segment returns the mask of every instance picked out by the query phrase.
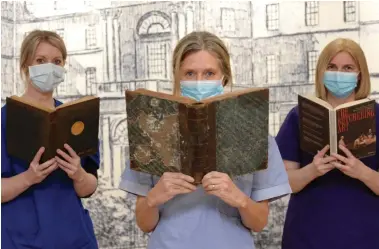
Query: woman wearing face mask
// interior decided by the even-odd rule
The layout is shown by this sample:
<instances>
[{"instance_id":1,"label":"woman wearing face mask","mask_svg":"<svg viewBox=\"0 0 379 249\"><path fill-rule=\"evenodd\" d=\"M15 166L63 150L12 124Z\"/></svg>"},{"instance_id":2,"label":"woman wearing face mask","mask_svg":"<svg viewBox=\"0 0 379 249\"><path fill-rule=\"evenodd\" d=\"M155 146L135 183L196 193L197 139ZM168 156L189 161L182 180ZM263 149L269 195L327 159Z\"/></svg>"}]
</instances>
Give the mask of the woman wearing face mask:
<instances>
[{"instance_id":1,"label":"woman wearing face mask","mask_svg":"<svg viewBox=\"0 0 379 249\"><path fill-rule=\"evenodd\" d=\"M379 207L379 154L359 160L352 155L349 150L340 143L340 148L345 155L328 154L328 145L314 157L300 149L299 142L299 119L298 106L290 111L279 132L276 139L286 167L293 193L290 200L285 223L282 244L284 249L320 249L331 248L336 249L379 248L379 217L378 213ZM336 39L327 45L320 55L316 69L316 93L318 97L326 101L335 107L341 104L368 97L370 90L370 77L364 53L358 44L348 39ZM378 130L379 120L377 115L376 124ZM376 113L379 109L376 104ZM376 149L378 153L378 143Z\"/></svg>"},{"instance_id":2,"label":"woman wearing face mask","mask_svg":"<svg viewBox=\"0 0 379 249\"><path fill-rule=\"evenodd\" d=\"M281 157L274 139L269 137L269 150L268 169L260 172L232 179L228 175L218 172L210 172L203 177L201 186L196 187L192 185L194 178L180 173L164 173L161 178L136 171L131 171L128 164L122 177L120 188L138 196L136 206L136 218L138 226L145 232L152 232L148 245L148 249L184 249L188 248L207 249L211 248L224 249L236 248L241 249L249 249L254 248L251 230L260 231L264 228L267 222L269 210L268 201L282 196L291 193L287 175ZM213 34L206 32L193 32L184 37L176 46L173 56L174 90L174 95L182 95L199 100L223 93L223 87L231 83L231 71L229 54L223 42Z\"/></svg>"},{"instance_id":3,"label":"woman wearing face mask","mask_svg":"<svg viewBox=\"0 0 379 249\"><path fill-rule=\"evenodd\" d=\"M7 105L1 108L2 145L1 164L1 206L2 212L1 247L9 249L29 248L82 249L98 249L92 223L87 210L83 208L80 198L89 197L97 188L97 170L99 166L99 153L81 159L69 145L65 145L66 152L57 149L57 156L44 163L38 163L44 151L43 147L36 153L33 162L27 162L8 155L6 148L6 119ZM21 96L24 100L51 108L54 108L62 103L52 97L53 91L60 83L64 81L65 65L67 54L65 45L62 39L55 33L48 31L34 30L23 41L20 54L20 67L21 75L26 84L25 93Z\"/></svg>"}]
</instances>

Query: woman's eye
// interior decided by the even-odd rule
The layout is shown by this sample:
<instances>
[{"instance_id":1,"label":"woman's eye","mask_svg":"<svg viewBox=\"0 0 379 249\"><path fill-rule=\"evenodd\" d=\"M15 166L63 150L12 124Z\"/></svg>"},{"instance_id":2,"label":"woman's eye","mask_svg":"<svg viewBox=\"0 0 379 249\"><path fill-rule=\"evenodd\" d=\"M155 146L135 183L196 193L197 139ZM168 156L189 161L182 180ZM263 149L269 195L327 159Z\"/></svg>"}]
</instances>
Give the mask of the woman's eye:
<instances>
[{"instance_id":1,"label":"woman's eye","mask_svg":"<svg viewBox=\"0 0 379 249\"><path fill-rule=\"evenodd\" d=\"M39 63L44 63L43 59L40 59L40 58L36 60L38 64Z\"/></svg>"},{"instance_id":2,"label":"woman's eye","mask_svg":"<svg viewBox=\"0 0 379 249\"><path fill-rule=\"evenodd\" d=\"M209 77L215 75L213 72L208 72L205 74Z\"/></svg>"},{"instance_id":3,"label":"woman's eye","mask_svg":"<svg viewBox=\"0 0 379 249\"><path fill-rule=\"evenodd\" d=\"M186 76L193 76L193 72L188 72L187 71Z\"/></svg>"},{"instance_id":4,"label":"woman's eye","mask_svg":"<svg viewBox=\"0 0 379 249\"><path fill-rule=\"evenodd\" d=\"M61 64L61 60L56 60L55 63L56 65L60 65Z\"/></svg>"}]
</instances>

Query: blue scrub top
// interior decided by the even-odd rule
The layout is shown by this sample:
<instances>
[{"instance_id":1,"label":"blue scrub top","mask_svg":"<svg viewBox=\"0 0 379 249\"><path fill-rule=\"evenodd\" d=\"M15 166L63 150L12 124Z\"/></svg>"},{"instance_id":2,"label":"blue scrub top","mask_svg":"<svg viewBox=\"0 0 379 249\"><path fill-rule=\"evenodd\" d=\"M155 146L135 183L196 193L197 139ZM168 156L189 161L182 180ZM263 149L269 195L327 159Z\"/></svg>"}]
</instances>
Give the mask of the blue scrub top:
<instances>
[{"instance_id":1,"label":"blue scrub top","mask_svg":"<svg viewBox=\"0 0 379 249\"><path fill-rule=\"evenodd\" d=\"M298 193L292 194L290 199L283 232L282 249L360 249L370 249L379 248L379 196L374 193L362 182L345 175L336 168L326 174L314 180ZM288 114L276 138L283 159L300 163L301 167L306 166L313 161L313 156L302 151L299 144L299 116L297 105ZM378 142L376 148L377 155L360 160L366 165L376 171L379 170ZM376 115L376 130L379 131L379 115ZM379 105L376 103L376 112L379 113Z\"/></svg>"},{"instance_id":2,"label":"blue scrub top","mask_svg":"<svg viewBox=\"0 0 379 249\"><path fill-rule=\"evenodd\" d=\"M197 190L189 194L181 195L175 197L159 207L160 211L160 216L159 221L148 242L148 249L209 249L213 248L222 249L250 249L254 248L253 238L250 230L243 225L238 209L230 206L216 196L207 194L201 186L198 186ZM291 189L288 182L288 177L280 154L274 138L269 137L269 148L268 169L233 179L235 184L248 196L255 201L273 200L291 193ZM122 176L120 188L130 193L141 196L146 196L150 190L158 182L159 177L131 170L129 162Z\"/></svg>"},{"instance_id":3,"label":"blue scrub top","mask_svg":"<svg viewBox=\"0 0 379 249\"><path fill-rule=\"evenodd\" d=\"M8 249L91 249L98 249L92 222L88 212L82 205L81 199L77 196L72 181L63 170L58 168L40 183L34 185L14 199L8 202L1 204L1 248ZM7 178L17 175L25 171L29 167L29 163L8 155L6 148L6 104L1 110L1 151L1 178ZM99 167L99 151L95 155L82 158L82 166L88 171L95 172ZM56 106L63 103L55 101Z\"/></svg>"}]
</instances>

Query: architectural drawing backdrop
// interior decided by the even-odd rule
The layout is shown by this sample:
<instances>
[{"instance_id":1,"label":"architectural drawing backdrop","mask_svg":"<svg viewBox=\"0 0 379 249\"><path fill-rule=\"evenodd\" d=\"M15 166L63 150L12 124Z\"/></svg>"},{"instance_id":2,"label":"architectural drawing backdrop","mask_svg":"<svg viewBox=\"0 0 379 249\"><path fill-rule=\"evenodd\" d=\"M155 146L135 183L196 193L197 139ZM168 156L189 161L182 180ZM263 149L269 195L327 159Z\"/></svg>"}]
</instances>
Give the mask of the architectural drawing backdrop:
<instances>
[{"instance_id":1,"label":"architectural drawing backdrop","mask_svg":"<svg viewBox=\"0 0 379 249\"><path fill-rule=\"evenodd\" d=\"M99 137L102 141L101 152L102 159L99 191L86 204L92 215L101 248L145 248L148 236L136 228L133 216L134 198L117 189L119 179L128 158L128 145L124 96L124 89L142 87L159 91L171 91L171 54L177 40L193 30L208 30L220 36L226 43L231 53L235 85L241 86L270 86L270 134L275 135L289 110L296 104L297 94L312 92L315 66L319 52L330 41L338 37L349 37L360 43L366 54L371 74L373 97L379 98L379 3L374 1L356 2L351 1L331 2L305 1L279 3L274 1L232 2L207 1L203 2L157 2L73 1L53 1L1 2L1 95L2 105L6 96L23 93L23 84L20 79L18 66L20 45L26 34L36 28L56 31L65 40L69 53L67 64L68 73L65 81L55 92L56 98L66 101L88 94L95 94L101 97L101 124ZM287 202L286 198L273 203L269 226L261 234L255 234L257 248L279 248L282 227Z\"/></svg>"}]
</instances>

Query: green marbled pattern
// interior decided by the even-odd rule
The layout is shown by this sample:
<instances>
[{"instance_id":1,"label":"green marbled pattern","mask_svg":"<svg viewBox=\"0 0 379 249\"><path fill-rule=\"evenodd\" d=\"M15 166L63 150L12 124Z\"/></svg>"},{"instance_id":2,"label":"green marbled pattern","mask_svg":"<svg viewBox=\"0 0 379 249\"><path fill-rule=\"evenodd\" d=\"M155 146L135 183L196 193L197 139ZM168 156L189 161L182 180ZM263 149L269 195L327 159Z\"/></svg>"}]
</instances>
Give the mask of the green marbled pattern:
<instances>
[{"instance_id":1,"label":"green marbled pattern","mask_svg":"<svg viewBox=\"0 0 379 249\"><path fill-rule=\"evenodd\" d=\"M228 174L231 176L239 176L257 171L265 160L267 160L268 142L268 121L269 101L262 92L253 92L248 94L216 103L216 137L217 141L216 150L217 170Z\"/></svg>"}]
</instances>

